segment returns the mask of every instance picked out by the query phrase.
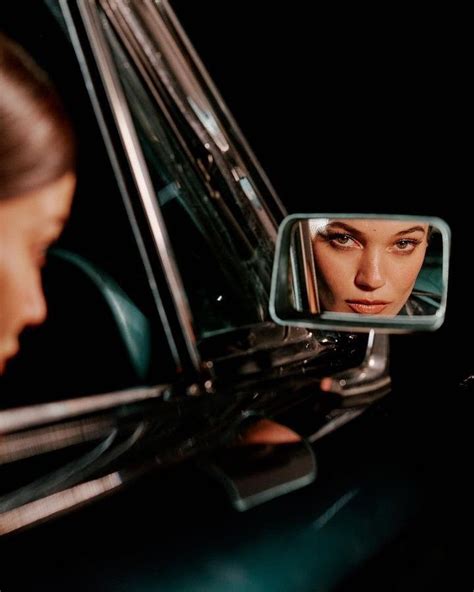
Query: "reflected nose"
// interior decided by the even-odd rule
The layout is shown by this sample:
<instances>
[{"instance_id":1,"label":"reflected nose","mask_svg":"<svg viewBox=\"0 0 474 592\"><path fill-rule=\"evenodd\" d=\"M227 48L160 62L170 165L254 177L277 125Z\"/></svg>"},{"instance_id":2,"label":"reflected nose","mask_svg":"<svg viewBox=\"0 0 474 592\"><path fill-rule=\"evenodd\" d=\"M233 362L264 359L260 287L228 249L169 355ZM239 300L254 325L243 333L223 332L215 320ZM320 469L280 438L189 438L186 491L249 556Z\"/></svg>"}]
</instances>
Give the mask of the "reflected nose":
<instances>
[{"instance_id":1,"label":"reflected nose","mask_svg":"<svg viewBox=\"0 0 474 592\"><path fill-rule=\"evenodd\" d=\"M382 287L385 285L385 279L382 267L382 261L381 254L375 250L372 251L368 250L363 253L359 263L355 279L356 286L361 289L367 291L373 291Z\"/></svg>"}]
</instances>

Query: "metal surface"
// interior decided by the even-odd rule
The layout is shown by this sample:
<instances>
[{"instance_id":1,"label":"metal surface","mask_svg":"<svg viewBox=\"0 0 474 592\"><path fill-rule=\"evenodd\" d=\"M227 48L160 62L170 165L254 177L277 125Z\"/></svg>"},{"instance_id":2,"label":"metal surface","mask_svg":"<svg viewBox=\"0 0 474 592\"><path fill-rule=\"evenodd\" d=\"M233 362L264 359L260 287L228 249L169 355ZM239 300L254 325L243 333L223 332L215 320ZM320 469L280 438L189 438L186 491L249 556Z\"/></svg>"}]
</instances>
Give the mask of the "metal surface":
<instances>
[{"instance_id":1,"label":"metal surface","mask_svg":"<svg viewBox=\"0 0 474 592\"><path fill-rule=\"evenodd\" d=\"M59 421L77 416L109 409L123 405L129 405L147 400L161 398L168 385L148 388L140 388L73 399L1 411L0 416L0 434L22 429L55 421Z\"/></svg>"},{"instance_id":2,"label":"metal surface","mask_svg":"<svg viewBox=\"0 0 474 592\"><path fill-rule=\"evenodd\" d=\"M372 330L369 334L366 355L361 365L335 374L330 377L324 379L323 390L325 390L336 393L344 397L353 397L363 395L369 401L371 397L383 392L388 392L391 381L388 371L389 355L389 339L387 335L383 334L378 334Z\"/></svg>"},{"instance_id":3,"label":"metal surface","mask_svg":"<svg viewBox=\"0 0 474 592\"><path fill-rule=\"evenodd\" d=\"M67 0L59 0L59 6L62 11L69 35L77 57L102 135L114 170L117 183L119 187L128 216L142 259L156 307L170 346L173 357L177 365L181 365L180 357L174 337L156 285L153 271L133 209L130 203L123 172L118 161L109 130L105 121L99 99L91 77L91 73L78 36L75 24L70 11Z\"/></svg>"},{"instance_id":4,"label":"metal surface","mask_svg":"<svg viewBox=\"0 0 474 592\"><path fill-rule=\"evenodd\" d=\"M129 161L130 166L149 222L155 244L161 260L170 292L180 324L189 357L196 371L200 368L200 356L196 346L195 336L192 326L192 317L176 263L172 255L172 251L164 222L159 208L138 139L136 135L125 97L103 32L99 14L97 8L97 3L93 0L89 0L78 5L97 61L104 86L108 94L110 103Z\"/></svg>"}]
</instances>

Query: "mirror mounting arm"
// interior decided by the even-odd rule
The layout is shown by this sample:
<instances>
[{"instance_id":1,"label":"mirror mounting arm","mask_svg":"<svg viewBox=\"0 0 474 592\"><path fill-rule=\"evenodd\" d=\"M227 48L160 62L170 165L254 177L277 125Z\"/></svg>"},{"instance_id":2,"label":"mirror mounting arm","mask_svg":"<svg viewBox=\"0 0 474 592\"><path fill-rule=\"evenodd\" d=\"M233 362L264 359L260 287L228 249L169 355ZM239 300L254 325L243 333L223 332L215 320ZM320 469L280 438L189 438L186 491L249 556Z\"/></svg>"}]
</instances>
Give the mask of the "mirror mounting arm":
<instances>
[{"instance_id":1,"label":"mirror mounting arm","mask_svg":"<svg viewBox=\"0 0 474 592\"><path fill-rule=\"evenodd\" d=\"M373 329L369 333L367 348L364 359L360 366L343 371L332 376L324 378L321 382L321 389L335 393L346 399L351 398L351 404L357 402L351 397L357 397L358 403L369 403L388 393L390 389L391 380L389 373L389 338L387 334L376 333Z\"/></svg>"}]
</instances>

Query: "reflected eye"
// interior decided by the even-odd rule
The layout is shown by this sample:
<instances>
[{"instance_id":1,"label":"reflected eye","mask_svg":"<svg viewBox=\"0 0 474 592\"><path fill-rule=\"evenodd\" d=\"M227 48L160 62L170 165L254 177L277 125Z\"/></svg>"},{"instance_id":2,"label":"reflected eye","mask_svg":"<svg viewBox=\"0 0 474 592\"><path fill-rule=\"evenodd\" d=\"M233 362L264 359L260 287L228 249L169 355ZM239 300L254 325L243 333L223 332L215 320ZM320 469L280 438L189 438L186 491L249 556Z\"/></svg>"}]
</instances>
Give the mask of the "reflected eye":
<instances>
[{"instance_id":1,"label":"reflected eye","mask_svg":"<svg viewBox=\"0 0 474 592\"><path fill-rule=\"evenodd\" d=\"M421 241L417 239L400 239L394 243L394 248L395 252L399 252L401 254L408 254L414 251L416 247L420 244Z\"/></svg>"},{"instance_id":2,"label":"reflected eye","mask_svg":"<svg viewBox=\"0 0 474 592\"><path fill-rule=\"evenodd\" d=\"M330 233L326 234L322 234L322 236L326 242L328 242L333 248L346 250L347 249L359 248L361 247L360 243L356 240L354 236L346 233Z\"/></svg>"},{"instance_id":3,"label":"reflected eye","mask_svg":"<svg viewBox=\"0 0 474 592\"><path fill-rule=\"evenodd\" d=\"M332 240L338 244L344 245L348 243L350 239L351 238L347 235L341 235L337 237Z\"/></svg>"}]
</instances>

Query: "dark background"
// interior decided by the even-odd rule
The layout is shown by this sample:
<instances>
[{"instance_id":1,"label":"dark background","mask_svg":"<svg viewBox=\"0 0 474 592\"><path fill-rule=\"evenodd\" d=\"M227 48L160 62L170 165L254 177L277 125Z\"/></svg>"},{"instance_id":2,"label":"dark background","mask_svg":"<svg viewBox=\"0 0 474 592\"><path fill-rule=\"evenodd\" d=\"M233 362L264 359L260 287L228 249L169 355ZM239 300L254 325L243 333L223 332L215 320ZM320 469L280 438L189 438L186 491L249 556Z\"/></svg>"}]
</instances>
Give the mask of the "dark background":
<instances>
[{"instance_id":1,"label":"dark background","mask_svg":"<svg viewBox=\"0 0 474 592\"><path fill-rule=\"evenodd\" d=\"M297 1L284 10L244 0L234 4L234 11L226 3L173 1L172 4L226 101L289 209L306 208L326 208L405 213L436 213L443 215L467 193L461 175L467 164L466 139L466 106L468 83L466 72L467 42L462 29L462 15L431 13L316 8Z\"/></svg>"}]
</instances>

